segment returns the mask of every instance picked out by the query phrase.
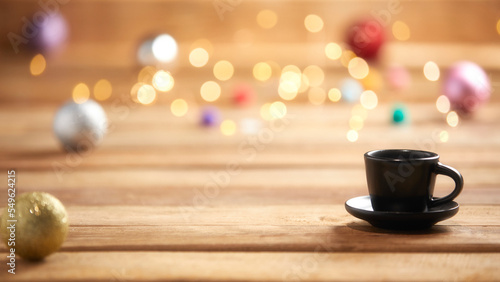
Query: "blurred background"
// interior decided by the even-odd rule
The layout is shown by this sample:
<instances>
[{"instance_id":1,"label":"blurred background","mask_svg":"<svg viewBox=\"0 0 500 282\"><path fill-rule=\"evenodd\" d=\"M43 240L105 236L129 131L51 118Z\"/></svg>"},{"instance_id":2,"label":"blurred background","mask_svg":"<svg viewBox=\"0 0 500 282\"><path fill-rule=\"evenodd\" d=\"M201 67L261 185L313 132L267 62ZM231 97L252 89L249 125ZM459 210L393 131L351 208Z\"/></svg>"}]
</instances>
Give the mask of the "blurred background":
<instances>
[{"instance_id":1,"label":"blurred background","mask_svg":"<svg viewBox=\"0 0 500 282\"><path fill-rule=\"evenodd\" d=\"M351 25L370 16L382 24L385 39L377 59L368 62L375 75L373 84L380 101L400 100L410 102L435 100L442 92L440 82L430 82L423 74L424 65L430 61L435 62L441 71L441 81L446 70L454 63L461 60L470 60L483 67L493 82L499 81L500 47L500 4L496 1L245 1L214 0L210 1L121 1L55 0L27 1L1 0L0 7L1 54L0 59L0 102L21 104L40 103L61 103L71 98L73 90L78 83L86 83L91 93L96 82L104 78L112 88L112 95L99 98L105 103L121 95L129 95L143 66L149 65L170 72L175 80L175 85L167 95L157 95L154 103L169 103L178 98L186 99L190 103L206 103L200 95L200 86L207 81L214 81L222 87L221 96L216 103L222 104L230 101L234 87L243 83L255 89L259 103L280 99L278 91L281 69L288 65L295 65L303 72L307 66L318 66L320 78L312 79L315 85L327 93L333 87L340 88L342 79L350 76L347 66L352 54L344 51L353 50L346 43L346 35ZM170 34L179 46L173 62L163 63L139 59L138 52L142 44L160 34ZM29 37L39 31L46 16L54 12L62 15L64 29L55 24L47 27L47 33L54 33L42 52L33 46L37 40ZM411 74L411 86L395 92L385 79L388 67L395 64L402 66ZM213 73L214 65L221 60L227 61L235 69L228 80L218 80ZM30 72L30 64L37 53L43 54L46 66ZM200 67L194 67L189 58L195 48L203 48L197 63ZM308 103L307 87L303 87L293 102ZM254 67L260 62L266 63L261 70L260 79L255 78ZM333 48L328 55L325 50L329 43L339 44L341 51ZM312 69L310 76L317 76L317 69ZM268 79L268 66L272 70ZM304 21L311 15L310 22Z\"/></svg>"}]
</instances>

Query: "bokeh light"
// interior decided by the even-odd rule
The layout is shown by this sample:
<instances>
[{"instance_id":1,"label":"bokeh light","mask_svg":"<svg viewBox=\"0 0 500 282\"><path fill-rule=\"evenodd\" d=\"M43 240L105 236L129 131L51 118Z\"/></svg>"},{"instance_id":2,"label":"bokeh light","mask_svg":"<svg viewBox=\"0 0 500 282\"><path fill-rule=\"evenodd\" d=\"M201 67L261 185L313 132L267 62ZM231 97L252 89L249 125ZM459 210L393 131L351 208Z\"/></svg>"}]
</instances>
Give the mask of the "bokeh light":
<instances>
[{"instance_id":1,"label":"bokeh light","mask_svg":"<svg viewBox=\"0 0 500 282\"><path fill-rule=\"evenodd\" d=\"M162 70L160 70L153 76L152 83L155 88L159 91L163 92L167 92L171 90L174 86L174 79L170 73Z\"/></svg>"},{"instance_id":2,"label":"bokeh light","mask_svg":"<svg viewBox=\"0 0 500 282\"><path fill-rule=\"evenodd\" d=\"M358 131L362 129L364 125L364 120L362 117L355 115L354 115L350 118L349 123L350 128L356 131Z\"/></svg>"},{"instance_id":3,"label":"bokeh light","mask_svg":"<svg viewBox=\"0 0 500 282\"><path fill-rule=\"evenodd\" d=\"M262 105L260 109L260 115L262 119L270 121L273 117L270 111L271 103L266 103Z\"/></svg>"},{"instance_id":4,"label":"bokeh light","mask_svg":"<svg viewBox=\"0 0 500 282\"><path fill-rule=\"evenodd\" d=\"M260 81L266 81L271 77L272 73L272 69L270 65L268 63L264 62L260 62L256 64L255 64L253 68L253 74L254 78Z\"/></svg>"},{"instance_id":5,"label":"bokeh light","mask_svg":"<svg viewBox=\"0 0 500 282\"><path fill-rule=\"evenodd\" d=\"M366 90L361 94L360 101L361 105L365 108L369 110L375 109L377 106L378 102L378 98L376 94L376 93L371 90Z\"/></svg>"},{"instance_id":6,"label":"bokeh light","mask_svg":"<svg viewBox=\"0 0 500 282\"><path fill-rule=\"evenodd\" d=\"M439 79L440 75L440 71L438 66L435 62L431 61L428 61L424 66L423 72L426 78L431 81L436 81Z\"/></svg>"},{"instance_id":7,"label":"bokeh light","mask_svg":"<svg viewBox=\"0 0 500 282\"><path fill-rule=\"evenodd\" d=\"M74 88L72 94L73 101L78 104L81 104L85 102L89 99L90 95L90 91L88 87L85 83L78 83Z\"/></svg>"},{"instance_id":8,"label":"bokeh light","mask_svg":"<svg viewBox=\"0 0 500 282\"><path fill-rule=\"evenodd\" d=\"M320 31L323 29L324 23L322 19L322 18L317 15L313 14L309 14L311 15L307 15L304 21L305 26L308 31L311 32L315 33Z\"/></svg>"},{"instance_id":9,"label":"bokeh light","mask_svg":"<svg viewBox=\"0 0 500 282\"><path fill-rule=\"evenodd\" d=\"M319 86L323 83L325 75L324 74L323 70L318 66L314 65L309 65L311 66L308 66L304 69L303 74L307 77L309 86L311 86L315 87Z\"/></svg>"},{"instance_id":10,"label":"bokeh light","mask_svg":"<svg viewBox=\"0 0 500 282\"><path fill-rule=\"evenodd\" d=\"M206 65L209 59L209 55L208 51L200 47L194 49L190 52L189 59L189 60L192 66L197 67L202 67Z\"/></svg>"},{"instance_id":11,"label":"bokeh light","mask_svg":"<svg viewBox=\"0 0 500 282\"><path fill-rule=\"evenodd\" d=\"M442 143L446 143L449 139L449 133L445 130L444 130L439 133L439 138Z\"/></svg>"},{"instance_id":12,"label":"bokeh light","mask_svg":"<svg viewBox=\"0 0 500 282\"><path fill-rule=\"evenodd\" d=\"M138 102L144 105L148 105L153 103L155 101L156 97L156 92L153 86L146 84L144 84L138 89L137 94L137 98Z\"/></svg>"},{"instance_id":13,"label":"bokeh light","mask_svg":"<svg viewBox=\"0 0 500 282\"><path fill-rule=\"evenodd\" d=\"M283 68L278 89L278 93L281 98L285 100L293 100L297 95L301 86L302 79L302 75L298 67L292 65L288 65Z\"/></svg>"},{"instance_id":14,"label":"bokeh light","mask_svg":"<svg viewBox=\"0 0 500 282\"><path fill-rule=\"evenodd\" d=\"M393 35L397 40L404 41L408 40L410 37L410 30L407 24L401 21L395 21L392 26L392 31Z\"/></svg>"},{"instance_id":15,"label":"bokeh light","mask_svg":"<svg viewBox=\"0 0 500 282\"><path fill-rule=\"evenodd\" d=\"M285 117L287 113L287 109L286 105L282 102L281 101L277 101L270 104L269 111L271 115L272 118L276 119L280 119Z\"/></svg>"},{"instance_id":16,"label":"bokeh light","mask_svg":"<svg viewBox=\"0 0 500 282\"><path fill-rule=\"evenodd\" d=\"M357 57L355 53L353 51L349 50L344 50L341 55L340 57L340 61L343 66L347 68L349 64L349 63L353 58Z\"/></svg>"},{"instance_id":17,"label":"bokeh light","mask_svg":"<svg viewBox=\"0 0 500 282\"><path fill-rule=\"evenodd\" d=\"M330 42L332 43L328 43L325 47L325 53L328 58L332 60L336 60L340 58L342 54L342 49L340 45L336 43Z\"/></svg>"},{"instance_id":18,"label":"bokeh light","mask_svg":"<svg viewBox=\"0 0 500 282\"><path fill-rule=\"evenodd\" d=\"M130 92L132 100L136 103L140 103L138 99L137 98L139 89L144 85L146 84L142 82L137 82L137 83L133 85Z\"/></svg>"},{"instance_id":19,"label":"bokeh light","mask_svg":"<svg viewBox=\"0 0 500 282\"><path fill-rule=\"evenodd\" d=\"M208 39L204 38L200 38L202 39L198 39L191 44L190 49L193 50L199 48L204 49L207 53L209 58L212 55L213 51L213 46L211 42Z\"/></svg>"},{"instance_id":20,"label":"bokeh light","mask_svg":"<svg viewBox=\"0 0 500 282\"><path fill-rule=\"evenodd\" d=\"M136 81L141 82L147 84L151 84L154 76L158 70L155 67L151 66L146 66L142 68L138 75L138 80Z\"/></svg>"},{"instance_id":21,"label":"bokeh light","mask_svg":"<svg viewBox=\"0 0 500 282\"><path fill-rule=\"evenodd\" d=\"M384 80L382 76L378 70L374 68L370 69L367 76L361 80L361 83L365 89L369 89L375 91L382 89Z\"/></svg>"},{"instance_id":22,"label":"bokeh light","mask_svg":"<svg viewBox=\"0 0 500 282\"><path fill-rule=\"evenodd\" d=\"M308 77L304 74L302 74L301 77L300 85L298 91L299 93L303 93L309 89L309 85L310 86Z\"/></svg>"},{"instance_id":23,"label":"bokeh light","mask_svg":"<svg viewBox=\"0 0 500 282\"><path fill-rule=\"evenodd\" d=\"M500 36L500 18L497 22L496 27L497 32Z\"/></svg>"},{"instance_id":24,"label":"bokeh light","mask_svg":"<svg viewBox=\"0 0 500 282\"><path fill-rule=\"evenodd\" d=\"M355 130L352 129L348 131L346 136L348 141L352 142L356 142L358 139L358 132Z\"/></svg>"},{"instance_id":25,"label":"bokeh light","mask_svg":"<svg viewBox=\"0 0 500 282\"><path fill-rule=\"evenodd\" d=\"M357 104L352 108L351 113L351 115L354 116L358 116L362 118L364 120L367 118L368 114L366 108L359 104Z\"/></svg>"},{"instance_id":26,"label":"bokeh light","mask_svg":"<svg viewBox=\"0 0 500 282\"><path fill-rule=\"evenodd\" d=\"M232 64L228 61L225 60L221 60L215 64L213 70L214 76L218 79L222 81L226 81L230 79L233 76L234 72L234 68Z\"/></svg>"},{"instance_id":27,"label":"bokeh light","mask_svg":"<svg viewBox=\"0 0 500 282\"><path fill-rule=\"evenodd\" d=\"M354 57L349 61L348 66L348 70L350 75L354 78L358 79L362 79L366 77L368 75L369 71L369 67L367 62L363 59L359 57Z\"/></svg>"},{"instance_id":28,"label":"bokeh light","mask_svg":"<svg viewBox=\"0 0 500 282\"><path fill-rule=\"evenodd\" d=\"M220 125L220 129L223 135L228 136L234 135L236 132L237 126L236 128L236 123L232 120L226 119L228 120L224 120Z\"/></svg>"},{"instance_id":29,"label":"bokeh light","mask_svg":"<svg viewBox=\"0 0 500 282\"><path fill-rule=\"evenodd\" d=\"M162 34L155 38L152 44L152 51L154 56L157 60L161 62L166 63L173 61L176 57L178 52L178 48L177 43L173 37L167 34Z\"/></svg>"},{"instance_id":30,"label":"bokeh light","mask_svg":"<svg viewBox=\"0 0 500 282\"><path fill-rule=\"evenodd\" d=\"M37 76L42 74L45 71L46 67L46 62L45 57L41 54L36 54L32 59L30 63L30 72L33 76Z\"/></svg>"},{"instance_id":31,"label":"bokeh light","mask_svg":"<svg viewBox=\"0 0 500 282\"><path fill-rule=\"evenodd\" d=\"M111 83L108 80L104 79L100 79L94 86L94 96L96 100L101 101L107 100L111 95L112 93L112 87Z\"/></svg>"},{"instance_id":32,"label":"bokeh light","mask_svg":"<svg viewBox=\"0 0 500 282\"><path fill-rule=\"evenodd\" d=\"M328 92L328 96L329 100L333 102L337 102L340 101L341 97L341 91L337 88L331 88Z\"/></svg>"},{"instance_id":33,"label":"bokeh light","mask_svg":"<svg viewBox=\"0 0 500 282\"><path fill-rule=\"evenodd\" d=\"M447 115L446 119L449 126L454 127L458 126L459 122L459 118L458 114L454 111L450 111Z\"/></svg>"},{"instance_id":34,"label":"bokeh light","mask_svg":"<svg viewBox=\"0 0 500 282\"><path fill-rule=\"evenodd\" d=\"M450 107L451 107L449 99L446 96L442 95L438 97L436 101L436 107L439 112L443 113L447 113L450 111Z\"/></svg>"},{"instance_id":35,"label":"bokeh light","mask_svg":"<svg viewBox=\"0 0 500 282\"><path fill-rule=\"evenodd\" d=\"M185 115L188 111L188 106L187 102L183 99L175 99L171 104L171 111L173 115L177 117L181 117Z\"/></svg>"},{"instance_id":36,"label":"bokeh light","mask_svg":"<svg viewBox=\"0 0 500 282\"><path fill-rule=\"evenodd\" d=\"M276 24L278 19L277 15L274 11L268 10L261 10L257 15L256 20L259 26L265 29L269 29L274 27Z\"/></svg>"},{"instance_id":37,"label":"bokeh light","mask_svg":"<svg viewBox=\"0 0 500 282\"><path fill-rule=\"evenodd\" d=\"M313 87L309 90L308 94L308 98L310 103L314 105L319 105L323 104L325 100L327 95L325 91L321 88L317 87Z\"/></svg>"},{"instance_id":38,"label":"bokeh light","mask_svg":"<svg viewBox=\"0 0 500 282\"><path fill-rule=\"evenodd\" d=\"M300 75L301 73L301 71L299 67L294 65L285 65L287 66L283 67L281 73L283 74L287 72L290 72L295 73Z\"/></svg>"},{"instance_id":39,"label":"bokeh light","mask_svg":"<svg viewBox=\"0 0 500 282\"><path fill-rule=\"evenodd\" d=\"M205 101L210 102L216 101L220 96L221 92L221 88L217 82L211 81L207 81L201 86L200 91L201 96Z\"/></svg>"}]
</instances>

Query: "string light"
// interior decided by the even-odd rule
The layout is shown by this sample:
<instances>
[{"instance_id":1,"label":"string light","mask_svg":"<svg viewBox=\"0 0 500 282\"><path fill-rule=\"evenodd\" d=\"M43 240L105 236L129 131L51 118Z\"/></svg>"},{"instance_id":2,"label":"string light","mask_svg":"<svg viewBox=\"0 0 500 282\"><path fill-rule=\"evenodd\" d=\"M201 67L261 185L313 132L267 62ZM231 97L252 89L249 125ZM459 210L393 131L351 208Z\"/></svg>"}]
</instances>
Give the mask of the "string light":
<instances>
[{"instance_id":1,"label":"string light","mask_svg":"<svg viewBox=\"0 0 500 282\"><path fill-rule=\"evenodd\" d=\"M234 67L233 66L229 61L221 60L215 64L213 70L214 76L218 79L222 81L226 81L230 79L233 75L234 71Z\"/></svg>"},{"instance_id":2,"label":"string light","mask_svg":"<svg viewBox=\"0 0 500 282\"><path fill-rule=\"evenodd\" d=\"M340 101L341 97L341 91L337 88L333 88L328 91L328 96L329 100L333 102L337 102Z\"/></svg>"},{"instance_id":3,"label":"string light","mask_svg":"<svg viewBox=\"0 0 500 282\"><path fill-rule=\"evenodd\" d=\"M363 59L359 57L354 57L349 61L348 66L348 70L350 75L354 78L358 79L362 79L366 77L368 75L369 71L369 67L366 61Z\"/></svg>"},{"instance_id":4,"label":"string light","mask_svg":"<svg viewBox=\"0 0 500 282\"><path fill-rule=\"evenodd\" d=\"M442 95L438 97L436 101L436 107L439 112L443 113L447 113L450 111L450 107L451 107L449 99L446 96Z\"/></svg>"},{"instance_id":5,"label":"string light","mask_svg":"<svg viewBox=\"0 0 500 282\"><path fill-rule=\"evenodd\" d=\"M30 73L34 76L38 76L42 74L45 71L46 67L46 62L45 57L41 54L36 54L32 59L30 63Z\"/></svg>"},{"instance_id":6,"label":"string light","mask_svg":"<svg viewBox=\"0 0 500 282\"><path fill-rule=\"evenodd\" d=\"M367 90L362 93L360 98L360 102L363 107L369 110L375 109L378 103L378 99L376 93L370 90Z\"/></svg>"},{"instance_id":7,"label":"string light","mask_svg":"<svg viewBox=\"0 0 500 282\"><path fill-rule=\"evenodd\" d=\"M424 70L423 68L424 75L428 80L432 81L436 81L439 79L440 75L440 71L438 66L435 62L431 61L428 61L424 66Z\"/></svg>"},{"instance_id":8,"label":"string light","mask_svg":"<svg viewBox=\"0 0 500 282\"><path fill-rule=\"evenodd\" d=\"M80 104L84 103L85 102L89 99L90 95L90 91L88 87L85 83L78 83L74 88L72 93L72 97L75 103Z\"/></svg>"},{"instance_id":9,"label":"string light","mask_svg":"<svg viewBox=\"0 0 500 282\"><path fill-rule=\"evenodd\" d=\"M258 62L260 63L255 64L253 68L253 74L254 78L260 81L266 81L270 78L272 74L272 70L271 66L267 63L263 62Z\"/></svg>"},{"instance_id":10,"label":"string light","mask_svg":"<svg viewBox=\"0 0 500 282\"><path fill-rule=\"evenodd\" d=\"M98 101L102 101L106 100L111 96L112 92L112 87L111 83L108 80L104 79L100 79L94 86L94 96Z\"/></svg>"},{"instance_id":11,"label":"string light","mask_svg":"<svg viewBox=\"0 0 500 282\"><path fill-rule=\"evenodd\" d=\"M137 98L138 102L144 105L148 105L153 103L156 99L156 92L153 86L146 84L144 84L138 89L137 94Z\"/></svg>"},{"instance_id":12,"label":"string light","mask_svg":"<svg viewBox=\"0 0 500 282\"><path fill-rule=\"evenodd\" d=\"M451 111L447 114L447 118L446 119L449 126L454 127L458 126L459 120L458 114L454 111Z\"/></svg>"},{"instance_id":13,"label":"string light","mask_svg":"<svg viewBox=\"0 0 500 282\"><path fill-rule=\"evenodd\" d=\"M185 115L188 111L188 105L186 101L182 99L175 99L171 104L171 111L173 115L177 117L181 117Z\"/></svg>"},{"instance_id":14,"label":"string light","mask_svg":"<svg viewBox=\"0 0 500 282\"><path fill-rule=\"evenodd\" d=\"M190 52L189 59L190 63L195 67L199 67L198 68L202 67L206 65L209 59L209 55L208 51L203 48L199 47L194 49Z\"/></svg>"},{"instance_id":15,"label":"string light","mask_svg":"<svg viewBox=\"0 0 500 282\"><path fill-rule=\"evenodd\" d=\"M340 58L342 54L342 49L339 44L331 42L332 43L328 43L325 47L325 53L328 58L332 60L336 60Z\"/></svg>"},{"instance_id":16,"label":"string light","mask_svg":"<svg viewBox=\"0 0 500 282\"><path fill-rule=\"evenodd\" d=\"M256 19L259 26L265 29L269 29L273 28L276 24L278 19L277 15L274 11L268 10L261 10L257 15Z\"/></svg>"},{"instance_id":17,"label":"string light","mask_svg":"<svg viewBox=\"0 0 500 282\"><path fill-rule=\"evenodd\" d=\"M200 91L201 96L205 101L209 102L213 102L217 100L220 97L221 91L219 84L213 81L207 81L201 86Z\"/></svg>"},{"instance_id":18,"label":"string light","mask_svg":"<svg viewBox=\"0 0 500 282\"><path fill-rule=\"evenodd\" d=\"M321 31L324 25L322 18L317 15L311 14L309 15L307 15L304 21L305 26L308 31L311 32L315 33Z\"/></svg>"},{"instance_id":19,"label":"string light","mask_svg":"<svg viewBox=\"0 0 500 282\"><path fill-rule=\"evenodd\" d=\"M156 72L152 79L152 85L159 91L163 92L167 92L171 90L174 86L174 79L169 72L168 72L161 70L157 72Z\"/></svg>"},{"instance_id":20,"label":"string light","mask_svg":"<svg viewBox=\"0 0 500 282\"><path fill-rule=\"evenodd\" d=\"M404 41L408 40L410 37L410 30L407 24L401 21L395 21L392 26L392 31L393 35L397 40Z\"/></svg>"},{"instance_id":21,"label":"string light","mask_svg":"<svg viewBox=\"0 0 500 282\"><path fill-rule=\"evenodd\" d=\"M234 135L236 131L236 124L234 121L230 120L224 120L220 125L220 129L223 135L228 136Z\"/></svg>"}]
</instances>

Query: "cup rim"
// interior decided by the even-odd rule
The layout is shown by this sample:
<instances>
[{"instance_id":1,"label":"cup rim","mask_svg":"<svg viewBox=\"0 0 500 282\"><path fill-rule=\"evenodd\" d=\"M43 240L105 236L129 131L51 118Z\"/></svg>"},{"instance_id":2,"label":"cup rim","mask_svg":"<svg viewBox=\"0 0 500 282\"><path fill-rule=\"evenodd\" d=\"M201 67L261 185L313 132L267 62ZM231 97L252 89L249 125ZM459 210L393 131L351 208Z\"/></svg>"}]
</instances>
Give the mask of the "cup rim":
<instances>
[{"instance_id":1,"label":"cup rim","mask_svg":"<svg viewBox=\"0 0 500 282\"><path fill-rule=\"evenodd\" d=\"M430 155L427 157L423 157L413 158L410 160L420 161L431 160L435 160L439 159L439 155L436 153L428 151L421 150L405 149L378 149L380 150L375 150L369 151L364 154L365 158L373 160L384 161L394 161L399 162L404 161L408 161L408 159L392 158L393 157L378 156L375 154L386 153L396 153L400 152L409 153L421 153Z\"/></svg>"}]
</instances>

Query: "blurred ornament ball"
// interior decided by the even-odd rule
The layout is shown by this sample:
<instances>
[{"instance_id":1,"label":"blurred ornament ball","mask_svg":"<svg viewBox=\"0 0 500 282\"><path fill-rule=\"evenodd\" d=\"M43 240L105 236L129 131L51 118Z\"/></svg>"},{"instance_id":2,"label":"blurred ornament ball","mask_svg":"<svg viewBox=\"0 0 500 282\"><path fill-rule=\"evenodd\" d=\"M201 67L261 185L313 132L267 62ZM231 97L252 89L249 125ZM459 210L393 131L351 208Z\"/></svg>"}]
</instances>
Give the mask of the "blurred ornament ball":
<instances>
[{"instance_id":1,"label":"blurred ornament ball","mask_svg":"<svg viewBox=\"0 0 500 282\"><path fill-rule=\"evenodd\" d=\"M471 114L477 110L479 106L487 102L490 97L491 89L491 84L487 75L483 69L475 63L467 61L461 61L451 66L444 81L443 91L449 100L451 105L452 109L463 115Z\"/></svg>"},{"instance_id":2,"label":"blurred ornament ball","mask_svg":"<svg viewBox=\"0 0 500 282\"><path fill-rule=\"evenodd\" d=\"M370 18L359 21L350 26L347 31L346 38L348 44L352 50L356 55L365 59L373 59L377 57L379 51L385 40L385 36L383 28L381 24L377 20Z\"/></svg>"},{"instance_id":3,"label":"blurred ornament ball","mask_svg":"<svg viewBox=\"0 0 500 282\"><path fill-rule=\"evenodd\" d=\"M33 24L36 26L29 27L34 29L35 36L32 42L34 49L41 52L48 53L55 51L61 47L65 42L68 36L69 31L67 22L63 16L59 13L45 13L41 11L35 13L33 17Z\"/></svg>"},{"instance_id":4,"label":"blurred ornament ball","mask_svg":"<svg viewBox=\"0 0 500 282\"><path fill-rule=\"evenodd\" d=\"M354 103L359 101L361 95L364 90L364 89L362 85L358 80L351 78L346 78L341 82L340 86L341 96L343 100L350 103Z\"/></svg>"},{"instance_id":5,"label":"blurred ornament ball","mask_svg":"<svg viewBox=\"0 0 500 282\"><path fill-rule=\"evenodd\" d=\"M107 118L104 109L96 102L90 99L80 104L70 101L61 107L56 114L54 119L53 128L56 135L66 150L80 152L85 151L97 145L102 141L107 129Z\"/></svg>"},{"instance_id":6,"label":"blurred ornament ball","mask_svg":"<svg viewBox=\"0 0 500 282\"><path fill-rule=\"evenodd\" d=\"M389 66L386 72L386 77L388 84L392 89L397 90L404 90L409 88L411 82L411 78L410 74L406 68L400 65L391 65L393 66Z\"/></svg>"},{"instance_id":7,"label":"blurred ornament ball","mask_svg":"<svg viewBox=\"0 0 500 282\"><path fill-rule=\"evenodd\" d=\"M240 106L247 106L251 104L253 102L255 94L251 86L246 84L240 84L235 87L233 91L233 95L234 103Z\"/></svg>"},{"instance_id":8,"label":"blurred ornament ball","mask_svg":"<svg viewBox=\"0 0 500 282\"><path fill-rule=\"evenodd\" d=\"M171 67L175 65L177 57L178 51L178 45L175 39L171 35L167 34L161 34L155 37L145 39L141 44L137 52L137 59L140 64L144 66L148 65L167 64Z\"/></svg>"},{"instance_id":9,"label":"blurred ornament ball","mask_svg":"<svg viewBox=\"0 0 500 282\"><path fill-rule=\"evenodd\" d=\"M211 127L216 126L220 123L221 117L220 111L214 106L207 106L202 109L201 114L201 125L208 127Z\"/></svg>"},{"instance_id":10,"label":"blurred ornament ball","mask_svg":"<svg viewBox=\"0 0 500 282\"><path fill-rule=\"evenodd\" d=\"M406 107L402 104L397 104L393 106L392 111L392 122L396 124L400 124L408 122L409 118L408 117L408 111Z\"/></svg>"},{"instance_id":11,"label":"blurred ornament ball","mask_svg":"<svg viewBox=\"0 0 500 282\"><path fill-rule=\"evenodd\" d=\"M0 228L4 243L10 248L15 248L15 253L25 259L32 260L40 260L59 249L65 240L68 232L68 215L62 203L56 198L48 193L38 192L29 192L15 197L15 212L13 218L6 207L1 217ZM14 233L15 247L7 245ZM12 223L7 220L18 220L15 224L15 228L11 228Z\"/></svg>"}]
</instances>

